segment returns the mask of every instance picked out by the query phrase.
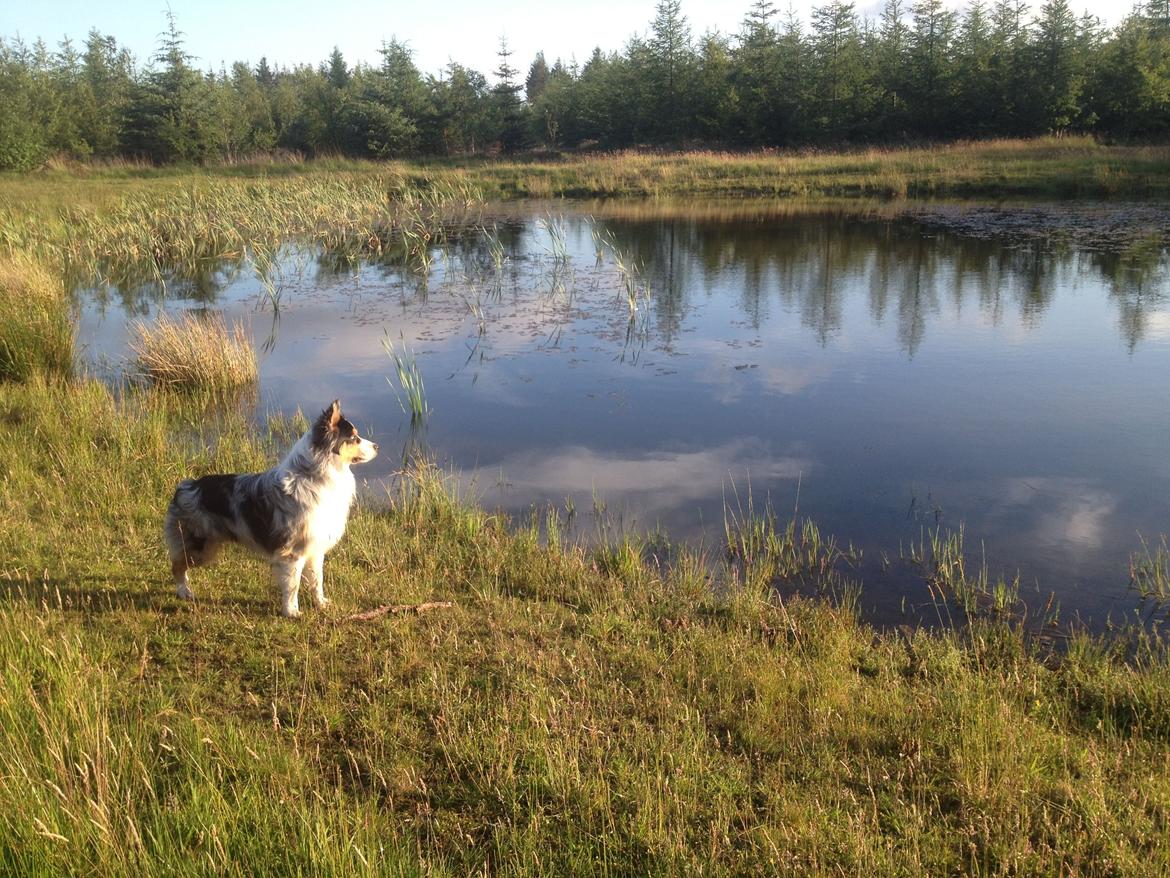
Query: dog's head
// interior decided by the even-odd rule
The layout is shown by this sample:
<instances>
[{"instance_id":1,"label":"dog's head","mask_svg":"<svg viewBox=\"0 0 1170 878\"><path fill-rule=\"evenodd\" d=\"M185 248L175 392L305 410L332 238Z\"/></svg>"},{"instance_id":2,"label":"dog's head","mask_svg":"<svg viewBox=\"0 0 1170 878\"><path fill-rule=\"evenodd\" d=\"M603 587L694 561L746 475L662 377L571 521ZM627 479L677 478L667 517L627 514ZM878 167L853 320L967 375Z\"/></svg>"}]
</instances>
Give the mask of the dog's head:
<instances>
[{"instance_id":1,"label":"dog's head","mask_svg":"<svg viewBox=\"0 0 1170 878\"><path fill-rule=\"evenodd\" d=\"M363 463L374 459L378 451L378 445L360 436L355 426L342 415L338 399L333 401L321 414L314 424L312 431L312 443L315 450L321 453L337 456L343 464Z\"/></svg>"}]
</instances>

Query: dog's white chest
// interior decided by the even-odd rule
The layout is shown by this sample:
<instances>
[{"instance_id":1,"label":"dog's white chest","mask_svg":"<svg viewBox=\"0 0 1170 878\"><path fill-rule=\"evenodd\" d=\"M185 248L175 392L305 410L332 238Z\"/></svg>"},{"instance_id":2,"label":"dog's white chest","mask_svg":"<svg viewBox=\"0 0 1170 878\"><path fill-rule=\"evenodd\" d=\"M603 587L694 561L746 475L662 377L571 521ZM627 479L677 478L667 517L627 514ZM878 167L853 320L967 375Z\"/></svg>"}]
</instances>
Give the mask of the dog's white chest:
<instances>
[{"instance_id":1,"label":"dog's white chest","mask_svg":"<svg viewBox=\"0 0 1170 878\"><path fill-rule=\"evenodd\" d=\"M347 471L321 491L307 517L308 540L314 550L322 552L329 550L340 540L344 533L348 516L354 497L355 485L353 476Z\"/></svg>"}]
</instances>

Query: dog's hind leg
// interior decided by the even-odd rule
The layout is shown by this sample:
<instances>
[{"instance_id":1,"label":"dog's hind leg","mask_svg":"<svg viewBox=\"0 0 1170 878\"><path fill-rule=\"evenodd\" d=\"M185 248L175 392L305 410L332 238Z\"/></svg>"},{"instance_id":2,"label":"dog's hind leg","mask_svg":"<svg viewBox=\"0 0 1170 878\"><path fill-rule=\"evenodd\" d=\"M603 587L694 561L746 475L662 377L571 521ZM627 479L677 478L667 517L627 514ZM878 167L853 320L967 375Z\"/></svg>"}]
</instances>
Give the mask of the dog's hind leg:
<instances>
[{"instance_id":1,"label":"dog's hind leg","mask_svg":"<svg viewBox=\"0 0 1170 878\"><path fill-rule=\"evenodd\" d=\"M309 557L306 570L313 588L314 602L318 608L324 608L331 602L325 596L323 584L323 564L324 554L320 553Z\"/></svg>"},{"instance_id":2,"label":"dog's hind leg","mask_svg":"<svg viewBox=\"0 0 1170 878\"><path fill-rule=\"evenodd\" d=\"M302 557L294 560L282 560L274 562L272 566L275 582L281 593L282 613L285 617L294 618L300 615L299 604L299 590L301 577L305 566L306 559Z\"/></svg>"}]
</instances>

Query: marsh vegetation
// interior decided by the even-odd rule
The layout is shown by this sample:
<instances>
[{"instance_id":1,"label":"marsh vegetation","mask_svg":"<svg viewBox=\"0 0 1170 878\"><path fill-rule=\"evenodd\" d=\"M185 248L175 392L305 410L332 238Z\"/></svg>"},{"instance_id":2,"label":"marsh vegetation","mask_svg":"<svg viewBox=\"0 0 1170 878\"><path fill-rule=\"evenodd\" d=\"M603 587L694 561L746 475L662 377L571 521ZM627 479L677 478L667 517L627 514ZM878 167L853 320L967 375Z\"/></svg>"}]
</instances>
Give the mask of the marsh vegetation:
<instances>
[{"instance_id":1,"label":"marsh vegetation","mask_svg":"<svg viewBox=\"0 0 1170 878\"><path fill-rule=\"evenodd\" d=\"M539 404L604 424L609 442L643 432L620 395L569 391L579 358L658 390L644 402L656 430L728 423L726 406L776 411L775 427L823 423L843 437L839 412L860 411L872 442L883 408L857 367L908 372L970 332L995 348L999 326L1011 325L1011 344L1046 327L1093 325L1103 333L1077 355L1129 363L1121 406L1164 373L1162 253L1051 254L921 235L883 211L777 205L747 218L744 204L697 206L688 218L663 202L486 214L474 196L491 169L416 171L393 165L235 179L211 174L5 180L0 240L14 269L5 278L4 344L17 353L0 391L0 870L23 874L266 873L366 874L571 873L1160 874L1168 869L1170 674L1162 615L1167 552L1155 537L1117 572L1159 610L1090 634L1067 613L1056 627L968 529L961 536L929 490L897 504L917 535L882 554L819 515L812 471L793 453L772 473L799 494L768 490L758 469L720 494L715 536L694 542L598 516L588 541L574 527L590 502L549 496L510 516L450 473L407 456L369 484L327 571L336 606L293 626L277 617L262 566L234 552L210 574L204 600L189 606L170 596L159 541L159 515L179 477L268 467L308 423L287 398L258 412L227 405L208 387L182 394L100 380L74 368L73 305L85 315L216 310L266 330L279 308L276 344L259 356L261 394L302 326L352 325L343 349L376 365L344 377L347 409L414 442L409 412L429 406L425 441L518 442L508 423L540 424L507 394L531 376L511 353L525 350L563 379ZM853 363L828 387L836 415L816 415L799 393L827 380L764 354L816 357L868 331L881 360ZM914 578L927 601L899 625L871 625L864 565ZM722 467L715 457L639 455L631 467L584 455L585 471L628 486L634 474L664 472L674 486ZM888 411L901 443L935 420L982 440L974 419L930 406L954 394L906 386L908 407ZM733 330L713 359L685 348L702 308L725 308ZM684 355L719 391L719 417L704 415L696 388L669 385ZM434 613L346 621L378 605L450 600ZM400 410L385 379L413 373L428 379ZM1062 282L1076 275L1095 311L1065 311ZM1013 487L1009 512L1036 494L1069 487L1055 478ZM1148 444L1140 439L1116 456L1135 466ZM1096 510L1111 508L1098 491L1071 487ZM20 307L41 291L47 322ZM553 456L547 469L574 473L581 461ZM388 328L402 369L380 347ZM585 484L601 507L605 485Z\"/></svg>"}]
</instances>

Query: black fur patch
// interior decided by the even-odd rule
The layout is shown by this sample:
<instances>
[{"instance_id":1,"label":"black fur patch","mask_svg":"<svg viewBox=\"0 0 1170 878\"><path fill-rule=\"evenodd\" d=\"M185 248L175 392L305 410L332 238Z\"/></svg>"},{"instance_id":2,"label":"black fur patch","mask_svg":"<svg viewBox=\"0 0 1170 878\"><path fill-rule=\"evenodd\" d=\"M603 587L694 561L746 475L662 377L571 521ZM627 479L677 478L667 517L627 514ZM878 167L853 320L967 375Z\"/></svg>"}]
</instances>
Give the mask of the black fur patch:
<instances>
[{"instance_id":1,"label":"black fur patch","mask_svg":"<svg viewBox=\"0 0 1170 878\"><path fill-rule=\"evenodd\" d=\"M195 486L198 492L201 505L210 512L229 522L234 518L232 507L232 498L237 478L233 473L228 475L208 475L195 480Z\"/></svg>"},{"instance_id":2,"label":"black fur patch","mask_svg":"<svg viewBox=\"0 0 1170 878\"><path fill-rule=\"evenodd\" d=\"M288 542L288 534L276 524L274 505L262 496L250 493L241 499L240 513L256 543L269 553L274 554Z\"/></svg>"},{"instance_id":3,"label":"black fur patch","mask_svg":"<svg viewBox=\"0 0 1170 878\"><path fill-rule=\"evenodd\" d=\"M315 451L325 453L333 450L333 444L330 425L332 413L331 408L326 408L314 423L312 429L311 444Z\"/></svg>"}]
</instances>

